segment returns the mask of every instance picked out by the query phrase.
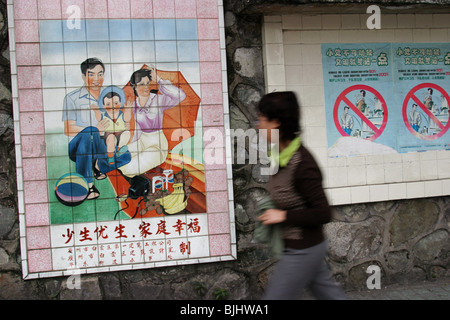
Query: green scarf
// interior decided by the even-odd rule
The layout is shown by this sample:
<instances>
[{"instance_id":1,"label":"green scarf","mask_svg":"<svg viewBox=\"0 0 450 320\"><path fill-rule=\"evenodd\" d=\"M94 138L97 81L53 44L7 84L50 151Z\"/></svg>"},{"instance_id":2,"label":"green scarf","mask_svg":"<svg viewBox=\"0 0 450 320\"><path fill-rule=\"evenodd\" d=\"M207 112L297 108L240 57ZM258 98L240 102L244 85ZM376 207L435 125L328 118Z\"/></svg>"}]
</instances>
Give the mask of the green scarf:
<instances>
[{"instance_id":1,"label":"green scarf","mask_svg":"<svg viewBox=\"0 0 450 320\"><path fill-rule=\"evenodd\" d=\"M277 164L278 162L280 167L286 167L288 163L296 151L300 148L301 144L301 137L297 137L293 140L292 140L290 144L278 154L275 152L272 153L272 158Z\"/></svg>"}]
</instances>

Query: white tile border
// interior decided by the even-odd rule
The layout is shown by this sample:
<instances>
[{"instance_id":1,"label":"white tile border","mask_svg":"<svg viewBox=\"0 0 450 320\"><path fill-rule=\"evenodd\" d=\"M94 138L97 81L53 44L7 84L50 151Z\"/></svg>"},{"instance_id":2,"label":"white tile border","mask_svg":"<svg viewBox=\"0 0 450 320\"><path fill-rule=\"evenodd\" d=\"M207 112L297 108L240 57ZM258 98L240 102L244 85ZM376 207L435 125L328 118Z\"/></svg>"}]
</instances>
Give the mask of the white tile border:
<instances>
[{"instance_id":1,"label":"white tile border","mask_svg":"<svg viewBox=\"0 0 450 320\"><path fill-rule=\"evenodd\" d=\"M24 191L22 153L20 131L20 117L18 99L18 81L17 74L16 51L14 19L14 13L13 0L7 0L8 26L9 41L10 57L11 81L11 87L13 110L14 131L15 147L16 168L17 186L17 199L19 219L20 242L22 267L23 275L24 279L29 276L28 271L27 245L26 240L25 204Z\"/></svg>"},{"instance_id":2,"label":"white tile border","mask_svg":"<svg viewBox=\"0 0 450 320\"><path fill-rule=\"evenodd\" d=\"M332 205L344 205L396 200L409 199L444 196L450 194L450 179L442 179L444 180L423 181L404 183L378 184L352 187L353 186L337 188L327 188L326 193Z\"/></svg>"}]
</instances>

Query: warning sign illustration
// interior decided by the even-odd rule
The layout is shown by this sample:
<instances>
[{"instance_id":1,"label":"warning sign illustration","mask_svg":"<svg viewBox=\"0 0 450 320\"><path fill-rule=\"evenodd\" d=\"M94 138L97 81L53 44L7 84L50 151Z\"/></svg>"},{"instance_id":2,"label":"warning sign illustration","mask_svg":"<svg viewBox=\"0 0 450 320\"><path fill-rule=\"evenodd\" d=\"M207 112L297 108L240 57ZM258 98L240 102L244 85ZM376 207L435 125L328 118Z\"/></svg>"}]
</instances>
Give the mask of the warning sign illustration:
<instances>
[{"instance_id":1,"label":"warning sign illustration","mask_svg":"<svg viewBox=\"0 0 450 320\"><path fill-rule=\"evenodd\" d=\"M407 95L403 104L403 117L405 125L412 134L421 139L428 140L434 140L439 138L446 134L450 126L448 109L450 97L446 91L441 87L432 83L425 83L415 86Z\"/></svg>"},{"instance_id":2,"label":"warning sign illustration","mask_svg":"<svg viewBox=\"0 0 450 320\"><path fill-rule=\"evenodd\" d=\"M322 44L322 57L328 150L328 156L333 157L363 154L398 153L450 149L450 116L448 108L450 101L450 45L446 43L373 43L335 44Z\"/></svg>"},{"instance_id":3,"label":"warning sign illustration","mask_svg":"<svg viewBox=\"0 0 450 320\"><path fill-rule=\"evenodd\" d=\"M381 135L386 126L388 118L388 112L385 101L381 94L370 86L362 85L355 85L346 89L340 94L335 103L333 117L338 131L344 136L352 136L370 140L372 141Z\"/></svg>"}]
</instances>

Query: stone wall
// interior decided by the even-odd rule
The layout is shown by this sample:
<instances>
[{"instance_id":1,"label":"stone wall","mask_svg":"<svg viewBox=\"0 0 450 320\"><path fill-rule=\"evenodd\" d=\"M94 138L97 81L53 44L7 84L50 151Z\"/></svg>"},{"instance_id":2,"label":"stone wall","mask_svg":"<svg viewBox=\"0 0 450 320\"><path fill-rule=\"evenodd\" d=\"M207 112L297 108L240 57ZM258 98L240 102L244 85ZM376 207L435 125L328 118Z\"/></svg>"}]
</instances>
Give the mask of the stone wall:
<instances>
[{"instance_id":1,"label":"stone wall","mask_svg":"<svg viewBox=\"0 0 450 320\"><path fill-rule=\"evenodd\" d=\"M0 158L0 299L214 299L215 290L224 289L230 294L229 299L259 299L275 261L269 257L267 249L251 242L255 219L255 202L267 193L264 189L266 178L258 174L257 165L233 165L235 196L236 223L238 244L238 260L226 262L98 274L81 276L81 287L73 289L67 277L22 281L16 196L14 140L9 72L9 58L6 17L6 0L0 0L0 30ZM450 197L377 203L335 207L335 221L327 225L330 248L329 262L335 277L348 289L364 289L368 275L365 271L368 265L378 265L382 271L382 284L428 280L448 275ZM256 104L264 93L264 81L262 60L261 15L238 15L237 4L241 0L225 0L225 17L231 117L231 128L254 128Z\"/></svg>"},{"instance_id":2,"label":"stone wall","mask_svg":"<svg viewBox=\"0 0 450 320\"><path fill-rule=\"evenodd\" d=\"M449 252L450 248L448 226L450 214L450 203L448 197L440 198L421 199L405 201L385 202L361 205L344 206L335 208L335 221L326 226L329 235L330 249L329 261L331 266L339 279L345 278L347 287L352 288L361 288L368 276L366 270L369 265L378 265L381 270L383 284L392 283L409 283L426 280L433 280L438 277L444 277L449 275Z\"/></svg>"}]
</instances>

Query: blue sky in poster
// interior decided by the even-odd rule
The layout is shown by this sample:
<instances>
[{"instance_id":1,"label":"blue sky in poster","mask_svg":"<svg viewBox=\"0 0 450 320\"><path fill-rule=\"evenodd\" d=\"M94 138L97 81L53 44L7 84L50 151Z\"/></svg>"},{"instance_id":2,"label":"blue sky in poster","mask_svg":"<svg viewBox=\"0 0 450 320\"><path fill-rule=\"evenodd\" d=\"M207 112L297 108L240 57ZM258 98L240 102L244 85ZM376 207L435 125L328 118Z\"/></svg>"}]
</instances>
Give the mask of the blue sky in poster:
<instances>
[{"instance_id":1,"label":"blue sky in poster","mask_svg":"<svg viewBox=\"0 0 450 320\"><path fill-rule=\"evenodd\" d=\"M158 68L166 70L180 70L190 83L199 83L199 57L197 27L197 21L193 19L131 19L109 20L98 19L100 20L81 20L79 29L67 27L66 21L56 20L39 20L39 27L43 65L43 88L68 87L76 87L82 84L78 71L80 63L89 57L98 57L110 68L109 79L106 74L105 85L113 84L124 85L133 71L145 63L152 63Z\"/></svg>"},{"instance_id":2,"label":"blue sky in poster","mask_svg":"<svg viewBox=\"0 0 450 320\"><path fill-rule=\"evenodd\" d=\"M450 141L448 127L448 108L444 108L448 101L450 70L450 56L446 57L450 49L449 44L422 44L359 43L355 44L322 44L322 54L328 147L331 148L341 138L349 135L384 146L394 152L422 151L448 148ZM427 112L424 101L428 88L427 83L434 87L434 109ZM415 118L421 118L421 125L412 127L409 118L414 103L419 105L416 109ZM416 86L423 87L415 91L415 97L411 94L407 102L404 101L409 92ZM420 110L420 116L416 115Z\"/></svg>"}]
</instances>

